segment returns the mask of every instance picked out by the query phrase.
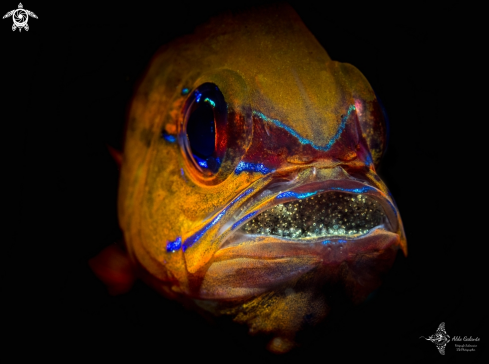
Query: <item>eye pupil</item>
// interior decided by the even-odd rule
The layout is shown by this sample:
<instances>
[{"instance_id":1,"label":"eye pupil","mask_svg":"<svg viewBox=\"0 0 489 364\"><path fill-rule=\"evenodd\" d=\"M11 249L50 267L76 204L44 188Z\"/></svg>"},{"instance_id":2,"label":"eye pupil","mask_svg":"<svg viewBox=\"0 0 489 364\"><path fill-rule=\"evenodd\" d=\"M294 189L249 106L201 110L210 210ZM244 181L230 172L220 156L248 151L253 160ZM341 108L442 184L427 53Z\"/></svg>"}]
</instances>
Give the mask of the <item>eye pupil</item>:
<instances>
[{"instance_id":1,"label":"eye pupil","mask_svg":"<svg viewBox=\"0 0 489 364\"><path fill-rule=\"evenodd\" d=\"M192 153L202 159L206 159L212 156L215 150L215 135L214 114L212 106L207 103L198 103L196 108L190 116L187 122L187 133Z\"/></svg>"}]
</instances>

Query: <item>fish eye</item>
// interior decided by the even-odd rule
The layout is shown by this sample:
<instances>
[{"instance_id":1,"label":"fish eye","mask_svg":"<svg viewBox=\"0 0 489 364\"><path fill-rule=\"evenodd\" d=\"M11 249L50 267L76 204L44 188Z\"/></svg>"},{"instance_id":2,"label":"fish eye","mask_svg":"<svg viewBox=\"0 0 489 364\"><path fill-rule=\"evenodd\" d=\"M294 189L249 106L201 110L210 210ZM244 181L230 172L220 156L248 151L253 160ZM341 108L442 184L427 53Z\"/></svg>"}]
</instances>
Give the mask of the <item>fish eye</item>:
<instances>
[{"instance_id":1,"label":"fish eye","mask_svg":"<svg viewBox=\"0 0 489 364\"><path fill-rule=\"evenodd\" d=\"M227 110L227 105L221 92L215 84L209 83L204 83L192 92L186 102L181 138L187 158L191 160L195 168L205 176L208 177L215 175L221 166L222 152L217 146L218 134L226 122Z\"/></svg>"}]
</instances>

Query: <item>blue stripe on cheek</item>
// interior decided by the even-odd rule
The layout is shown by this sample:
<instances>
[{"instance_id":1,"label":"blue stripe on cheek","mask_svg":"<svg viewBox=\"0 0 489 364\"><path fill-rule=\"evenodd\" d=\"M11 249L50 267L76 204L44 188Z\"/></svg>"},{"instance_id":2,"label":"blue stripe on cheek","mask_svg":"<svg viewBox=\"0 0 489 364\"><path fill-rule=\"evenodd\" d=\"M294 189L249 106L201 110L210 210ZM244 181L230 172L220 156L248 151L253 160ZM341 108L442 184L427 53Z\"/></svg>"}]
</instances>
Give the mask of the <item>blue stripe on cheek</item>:
<instances>
[{"instance_id":1,"label":"blue stripe on cheek","mask_svg":"<svg viewBox=\"0 0 489 364\"><path fill-rule=\"evenodd\" d=\"M193 235L186 239L182 246L183 251L190 247L194 244L213 226L221 219L232 206L242 198L248 195L254 191L252 187L240 195L234 200L224 209L209 223L203 228Z\"/></svg>"},{"instance_id":2,"label":"blue stripe on cheek","mask_svg":"<svg viewBox=\"0 0 489 364\"><path fill-rule=\"evenodd\" d=\"M234 224L233 223L232 230L233 230L238 226L244 221L254 216L259 211L255 211L245 216L238 221Z\"/></svg>"},{"instance_id":3,"label":"blue stripe on cheek","mask_svg":"<svg viewBox=\"0 0 489 364\"><path fill-rule=\"evenodd\" d=\"M366 192L374 190L372 187L364 186L366 187L352 189L336 187L333 187L332 190L337 190L347 192L360 193L366 193Z\"/></svg>"},{"instance_id":4,"label":"blue stripe on cheek","mask_svg":"<svg viewBox=\"0 0 489 364\"><path fill-rule=\"evenodd\" d=\"M262 163L258 164L246 162L241 161L237 166L235 170L235 173L239 175L240 173L245 172L255 172L259 173L264 174L264 175L275 171L265 167Z\"/></svg>"},{"instance_id":5,"label":"blue stripe on cheek","mask_svg":"<svg viewBox=\"0 0 489 364\"><path fill-rule=\"evenodd\" d=\"M285 192L281 193L276 196L277 199L292 197L298 198L299 199L303 199L312 196L316 195L318 193L323 191L324 190L319 190L317 191L305 193L298 193L290 191Z\"/></svg>"},{"instance_id":6,"label":"blue stripe on cheek","mask_svg":"<svg viewBox=\"0 0 489 364\"><path fill-rule=\"evenodd\" d=\"M181 237L176 237L178 238L174 241L168 241L167 244L166 248L167 252L174 252L180 249L182 240L181 241Z\"/></svg>"},{"instance_id":7,"label":"blue stripe on cheek","mask_svg":"<svg viewBox=\"0 0 489 364\"><path fill-rule=\"evenodd\" d=\"M207 225L196 234L195 234L186 240L183 246L183 251L184 251L189 247L191 246L202 237L207 230L208 230L218 222L226 212L226 210L224 210L219 214Z\"/></svg>"}]
</instances>

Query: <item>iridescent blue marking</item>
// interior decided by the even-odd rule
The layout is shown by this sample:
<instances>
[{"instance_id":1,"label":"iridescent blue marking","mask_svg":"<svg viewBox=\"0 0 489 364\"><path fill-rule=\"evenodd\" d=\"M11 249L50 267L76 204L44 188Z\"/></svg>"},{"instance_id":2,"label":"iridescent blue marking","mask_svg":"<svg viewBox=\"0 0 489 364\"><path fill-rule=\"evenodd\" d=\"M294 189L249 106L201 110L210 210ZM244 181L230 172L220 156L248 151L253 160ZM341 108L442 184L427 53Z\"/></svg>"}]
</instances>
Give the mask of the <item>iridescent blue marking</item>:
<instances>
[{"instance_id":1,"label":"iridescent blue marking","mask_svg":"<svg viewBox=\"0 0 489 364\"><path fill-rule=\"evenodd\" d=\"M326 146L326 150L329 150L337 140L339 138L346 126L346 123L352 111L356 110L354 106L355 105L351 105L348 110L347 115L342 118L340 126L337 131L335 135L330 140Z\"/></svg>"},{"instance_id":2,"label":"iridescent blue marking","mask_svg":"<svg viewBox=\"0 0 489 364\"><path fill-rule=\"evenodd\" d=\"M207 161L199 157L194 154L193 156L198 165L204 168L208 168L208 166Z\"/></svg>"},{"instance_id":3,"label":"iridescent blue marking","mask_svg":"<svg viewBox=\"0 0 489 364\"><path fill-rule=\"evenodd\" d=\"M238 226L244 221L254 216L259 211L255 211L245 216L239 220L234 224L233 223L232 230L233 230Z\"/></svg>"},{"instance_id":4,"label":"iridescent blue marking","mask_svg":"<svg viewBox=\"0 0 489 364\"><path fill-rule=\"evenodd\" d=\"M196 102L199 103L200 101L200 99L202 95L202 93L197 90L196 90L194 94L195 94Z\"/></svg>"},{"instance_id":5,"label":"iridescent blue marking","mask_svg":"<svg viewBox=\"0 0 489 364\"><path fill-rule=\"evenodd\" d=\"M324 245L326 245L331 243L333 241L331 240L326 240L321 243ZM336 242L341 243L347 243L347 240L338 239L337 241L336 239Z\"/></svg>"},{"instance_id":6,"label":"iridescent blue marking","mask_svg":"<svg viewBox=\"0 0 489 364\"><path fill-rule=\"evenodd\" d=\"M190 247L194 244L213 226L221 219L232 206L242 198L253 192L254 189L249 189L236 198L236 199L229 203L229 205L224 209L208 224L203 228L193 235L186 239L183 245L183 251Z\"/></svg>"},{"instance_id":7,"label":"iridescent blue marking","mask_svg":"<svg viewBox=\"0 0 489 364\"><path fill-rule=\"evenodd\" d=\"M181 241L181 237L176 237L178 238L174 241L168 241L167 244L166 248L167 252L174 252L180 249L182 240Z\"/></svg>"},{"instance_id":8,"label":"iridescent blue marking","mask_svg":"<svg viewBox=\"0 0 489 364\"><path fill-rule=\"evenodd\" d=\"M209 168L208 161L201 158L194 154L193 153L193 157L199 166L200 166L207 169ZM218 167L221 163L219 158L216 158L215 161Z\"/></svg>"},{"instance_id":9,"label":"iridescent blue marking","mask_svg":"<svg viewBox=\"0 0 489 364\"><path fill-rule=\"evenodd\" d=\"M184 172L183 168L180 168L181 174L181 176L184 176Z\"/></svg>"},{"instance_id":10,"label":"iridescent blue marking","mask_svg":"<svg viewBox=\"0 0 489 364\"><path fill-rule=\"evenodd\" d=\"M181 95L184 96L188 94L190 90L188 89L190 88L183 88L181 91Z\"/></svg>"},{"instance_id":11,"label":"iridescent blue marking","mask_svg":"<svg viewBox=\"0 0 489 364\"><path fill-rule=\"evenodd\" d=\"M168 133L163 133L163 138L167 141L171 143L175 143L176 141L176 137L174 135L166 134Z\"/></svg>"},{"instance_id":12,"label":"iridescent blue marking","mask_svg":"<svg viewBox=\"0 0 489 364\"><path fill-rule=\"evenodd\" d=\"M359 193L359 194L374 190L372 187L364 186L366 187L352 189L336 187L332 187L332 190L338 190L346 192Z\"/></svg>"},{"instance_id":13,"label":"iridescent blue marking","mask_svg":"<svg viewBox=\"0 0 489 364\"><path fill-rule=\"evenodd\" d=\"M215 107L215 103L211 100L209 98L205 98L204 101L205 102L209 103L213 108Z\"/></svg>"},{"instance_id":14,"label":"iridescent blue marking","mask_svg":"<svg viewBox=\"0 0 489 364\"><path fill-rule=\"evenodd\" d=\"M318 191L303 193L299 193L291 191L283 192L277 195L276 197L277 199L286 198L291 198L289 197L301 199L307 198L316 194L325 191L323 190L318 190ZM346 192L359 193L359 194L368 192L369 191L373 190L373 188L366 186L365 187L352 189L338 187L334 187L330 188L333 190L337 190Z\"/></svg>"},{"instance_id":15,"label":"iridescent blue marking","mask_svg":"<svg viewBox=\"0 0 489 364\"><path fill-rule=\"evenodd\" d=\"M298 193L291 191L283 192L276 196L277 199L293 197L294 198L303 199L317 194L318 193L324 191L322 190L318 190L318 191L303 193Z\"/></svg>"},{"instance_id":16,"label":"iridescent blue marking","mask_svg":"<svg viewBox=\"0 0 489 364\"><path fill-rule=\"evenodd\" d=\"M267 174L275 171L266 167L262 164L257 164L245 162L241 161L236 168L235 171L236 174L240 174L240 173L245 171L252 172L257 172L263 174Z\"/></svg>"},{"instance_id":17,"label":"iridescent blue marking","mask_svg":"<svg viewBox=\"0 0 489 364\"><path fill-rule=\"evenodd\" d=\"M338 139L345 128L346 127L346 123L352 111L356 110L354 105L351 105L348 110L347 115L343 116L339 127L336 133L329 141L326 145L322 146L318 145L307 139L299 135L295 130L279 121L279 120L269 118L262 113L257 111L253 111L253 114L256 115L266 122L270 122L281 128L285 130L298 139L302 144L307 145L311 145L315 149L323 151L328 151Z\"/></svg>"},{"instance_id":18,"label":"iridescent blue marking","mask_svg":"<svg viewBox=\"0 0 489 364\"><path fill-rule=\"evenodd\" d=\"M176 136L170 134L165 131L167 130L162 130L161 135L162 138L171 143L177 142L176 141Z\"/></svg>"},{"instance_id":19,"label":"iridescent blue marking","mask_svg":"<svg viewBox=\"0 0 489 364\"><path fill-rule=\"evenodd\" d=\"M373 161L371 156L369 152L366 157L365 163L367 167L371 167L369 166L372 165Z\"/></svg>"},{"instance_id":20,"label":"iridescent blue marking","mask_svg":"<svg viewBox=\"0 0 489 364\"><path fill-rule=\"evenodd\" d=\"M206 227L202 229L196 234L195 234L187 239L184 244L183 249L184 251L189 247L191 246L197 241L213 226L223 217L226 212L226 210L224 210L216 216Z\"/></svg>"}]
</instances>

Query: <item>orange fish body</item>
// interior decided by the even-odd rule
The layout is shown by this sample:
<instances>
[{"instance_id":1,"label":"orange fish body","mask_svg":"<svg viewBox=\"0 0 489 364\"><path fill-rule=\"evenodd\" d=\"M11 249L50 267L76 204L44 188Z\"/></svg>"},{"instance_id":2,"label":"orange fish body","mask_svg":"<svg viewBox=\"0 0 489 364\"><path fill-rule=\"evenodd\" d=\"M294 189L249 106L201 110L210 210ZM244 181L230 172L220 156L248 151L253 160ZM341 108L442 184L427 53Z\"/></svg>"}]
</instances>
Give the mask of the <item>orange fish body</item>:
<instances>
[{"instance_id":1,"label":"orange fish body","mask_svg":"<svg viewBox=\"0 0 489 364\"><path fill-rule=\"evenodd\" d=\"M192 304L216 315L229 315L237 322L248 324L251 333L271 334L270 351L283 352L292 348L297 331L320 322L331 310L330 293L344 295L354 302L360 302L380 284L379 276L392 266L398 247L407 255L407 246L399 213L387 188L375 172L387 142L384 117L371 86L363 75L351 65L333 61L291 8L272 6L264 9L217 17L194 32L163 47L153 59L134 97L127 122L119 191L119 219L129 257L139 276L165 296Z\"/></svg>"}]
</instances>

